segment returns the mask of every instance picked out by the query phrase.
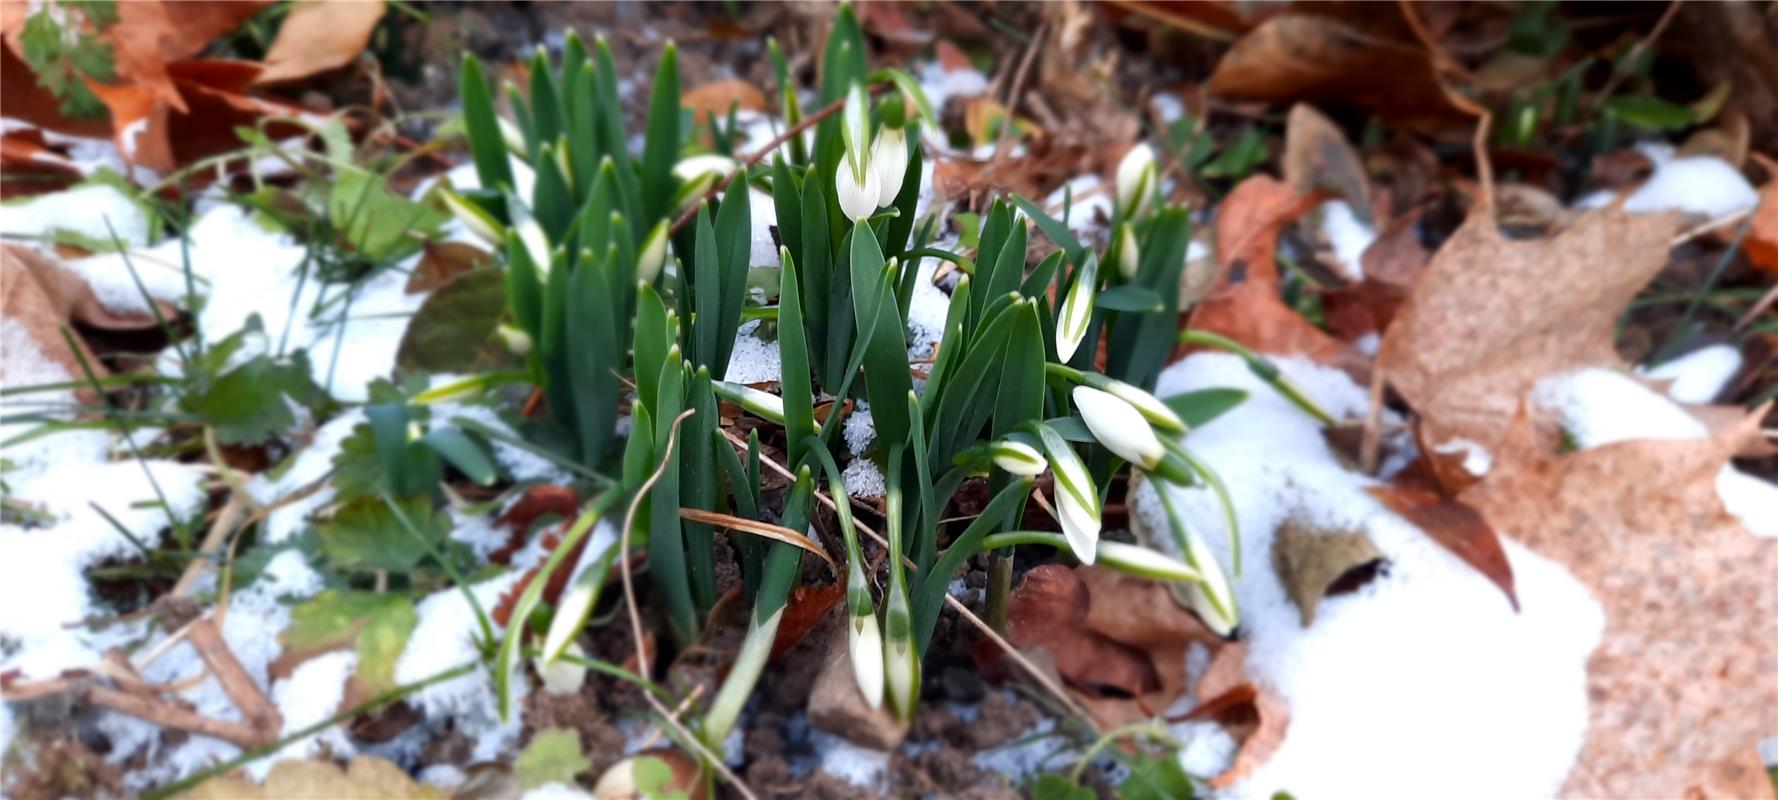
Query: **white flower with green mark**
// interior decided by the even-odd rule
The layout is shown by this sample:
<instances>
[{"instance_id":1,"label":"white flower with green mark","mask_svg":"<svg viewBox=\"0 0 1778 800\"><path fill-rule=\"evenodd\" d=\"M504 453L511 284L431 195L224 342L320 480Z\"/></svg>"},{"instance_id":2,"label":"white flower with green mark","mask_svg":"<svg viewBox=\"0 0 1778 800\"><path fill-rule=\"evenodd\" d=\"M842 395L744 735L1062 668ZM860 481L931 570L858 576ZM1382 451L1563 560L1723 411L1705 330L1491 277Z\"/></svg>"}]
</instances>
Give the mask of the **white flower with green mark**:
<instances>
[{"instance_id":1,"label":"white flower with green mark","mask_svg":"<svg viewBox=\"0 0 1778 800\"><path fill-rule=\"evenodd\" d=\"M1153 148L1145 142L1132 147L1121 160L1116 173L1116 190L1117 208L1121 216L1127 219L1140 218L1148 209L1149 201L1155 193L1156 183L1156 163Z\"/></svg>"},{"instance_id":2,"label":"white flower with green mark","mask_svg":"<svg viewBox=\"0 0 1778 800\"><path fill-rule=\"evenodd\" d=\"M1135 236L1132 225L1127 221L1119 226L1111 248L1115 255L1115 262L1121 275L1127 280L1133 280L1137 275L1140 262L1140 248Z\"/></svg>"},{"instance_id":3,"label":"white flower with green mark","mask_svg":"<svg viewBox=\"0 0 1778 800\"><path fill-rule=\"evenodd\" d=\"M878 208L891 206L901 191L909 160L904 129L885 124L879 129L873 142L869 159L872 171L876 172L879 189L877 203Z\"/></svg>"},{"instance_id":4,"label":"white flower with green mark","mask_svg":"<svg viewBox=\"0 0 1778 800\"><path fill-rule=\"evenodd\" d=\"M652 283L663 267L666 255L668 227L667 221L663 219L656 224L647 237L638 256L636 267L637 278L643 282Z\"/></svg>"},{"instance_id":5,"label":"white flower with green mark","mask_svg":"<svg viewBox=\"0 0 1778 800\"><path fill-rule=\"evenodd\" d=\"M504 242L503 228L498 221L479 206L456 192L441 187L439 190L448 210L462 225L474 235L490 245L499 246Z\"/></svg>"},{"instance_id":6,"label":"white flower with green mark","mask_svg":"<svg viewBox=\"0 0 1778 800\"><path fill-rule=\"evenodd\" d=\"M1098 543L1102 525L1100 504L1096 487L1083 462L1069 444L1053 429L1045 425L1037 425L1039 436L1049 457L1050 467L1054 475L1054 513L1072 552L1084 564L1092 564L1096 560Z\"/></svg>"},{"instance_id":7,"label":"white flower with green mark","mask_svg":"<svg viewBox=\"0 0 1778 800\"><path fill-rule=\"evenodd\" d=\"M1086 336L1091 321L1096 298L1098 278L1097 274L1098 264L1096 256L1089 254L1078 271L1073 284L1061 305L1056 323L1056 345L1059 361L1066 362L1071 359Z\"/></svg>"},{"instance_id":8,"label":"white flower with green mark","mask_svg":"<svg viewBox=\"0 0 1778 800\"><path fill-rule=\"evenodd\" d=\"M855 172L845 160L837 165L835 178L837 199L844 214L856 224L870 218L878 207L877 202L881 191L879 177L875 171L867 168L860 173Z\"/></svg>"},{"instance_id":9,"label":"white flower with green mark","mask_svg":"<svg viewBox=\"0 0 1778 800\"><path fill-rule=\"evenodd\" d=\"M1029 445L1014 440L1000 440L990 445L990 455L995 465L1012 475L1027 477L1034 477L1042 474L1048 466L1041 453Z\"/></svg>"},{"instance_id":10,"label":"white flower with green mark","mask_svg":"<svg viewBox=\"0 0 1778 800\"><path fill-rule=\"evenodd\" d=\"M1171 433L1182 434L1189 430L1174 410L1152 394L1136 386L1113 379L1105 379L1102 386L1095 384L1094 388L1101 389L1131 405L1150 423L1155 427Z\"/></svg>"},{"instance_id":11,"label":"white flower with green mark","mask_svg":"<svg viewBox=\"0 0 1778 800\"><path fill-rule=\"evenodd\" d=\"M1184 585L1186 597L1190 606L1212 631L1221 636L1230 637L1239 623L1238 609L1228 580L1214 554L1198 533L1181 522L1185 532L1185 561L1200 574L1199 578ZM1157 486L1157 491L1168 491L1167 487Z\"/></svg>"},{"instance_id":12,"label":"white flower with green mark","mask_svg":"<svg viewBox=\"0 0 1778 800\"><path fill-rule=\"evenodd\" d=\"M1073 389L1072 398L1087 426L1097 440L1120 458L1146 469L1157 465L1165 454L1165 449L1150 424L1136 407L1112 394L1087 386L1078 386Z\"/></svg>"}]
</instances>

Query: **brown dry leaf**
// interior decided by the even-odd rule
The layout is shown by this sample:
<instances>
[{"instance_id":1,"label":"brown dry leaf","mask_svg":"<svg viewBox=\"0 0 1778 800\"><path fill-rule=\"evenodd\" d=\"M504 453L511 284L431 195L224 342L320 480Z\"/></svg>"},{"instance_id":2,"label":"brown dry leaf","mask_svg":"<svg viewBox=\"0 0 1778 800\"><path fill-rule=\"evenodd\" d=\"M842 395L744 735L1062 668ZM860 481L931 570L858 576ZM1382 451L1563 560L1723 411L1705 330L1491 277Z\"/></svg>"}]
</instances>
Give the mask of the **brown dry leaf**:
<instances>
[{"instance_id":1,"label":"brown dry leaf","mask_svg":"<svg viewBox=\"0 0 1778 800\"><path fill-rule=\"evenodd\" d=\"M1424 133L1473 123L1451 105L1436 79L1433 65L1418 47L1390 40L1356 29L1344 21L1325 16L1291 13L1270 18L1237 41L1223 56L1207 84L1211 92L1228 98L1286 103L1306 101L1325 106L1355 107L1381 115L1398 124Z\"/></svg>"},{"instance_id":2,"label":"brown dry leaf","mask_svg":"<svg viewBox=\"0 0 1778 800\"><path fill-rule=\"evenodd\" d=\"M968 99L965 111L965 128L974 146L979 147L994 144L998 141L1007 116L1006 107L995 99L985 96ZM1036 123L1027 117L1014 115L1009 140L1015 141L1029 137L1041 137L1043 133Z\"/></svg>"},{"instance_id":3,"label":"brown dry leaf","mask_svg":"<svg viewBox=\"0 0 1778 800\"><path fill-rule=\"evenodd\" d=\"M1285 145L1281 166L1285 181L1303 196L1324 191L1346 200L1360 219L1368 222L1371 214L1371 203L1369 185L1363 161L1340 129L1323 114L1307 103L1299 103L1291 108L1287 124Z\"/></svg>"},{"instance_id":4,"label":"brown dry leaf","mask_svg":"<svg viewBox=\"0 0 1778 800\"><path fill-rule=\"evenodd\" d=\"M435 290L456 276L484 265L491 257L490 253L473 245L460 242L428 242L423 247L421 259L411 274L405 288L407 295Z\"/></svg>"},{"instance_id":5,"label":"brown dry leaf","mask_svg":"<svg viewBox=\"0 0 1778 800\"><path fill-rule=\"evenodd\" d=\"M1749 224L1749 229L1743 243L1744 250L1750 263L1767 272L1778 276L1778 162L1761 154L1756 153L1751 156L1763 166L1768 176L1759 193L1760 202Z\"/></svg>"},{"instance_id":6,"label":"brown dry leaf","mask_svg":"<svg viewBox=\"0 0 1778 800\"><path fill-rule=\"evenodd\" d=\"M1753 537L1725 511L1715 489L1715 475L1743 438L1756 435L1764 408L1748 416L1739 430L1705 440L1633 440L1558 456L1523 418L1507 431L1487 478L1462 496L1500 531L1571 570L1605 606L1606 633L1588 663L1589 722L1587 741L1562 793L1571 797L1773 797L1773 789L1755 754L1755 743L1778 729L1778 597L1771 582L1778 573L1778 541Z\"/></svg>"},{"instance_id":7,"label":"brown dry leaf","mask_svg":"<svg viewBox=\"0 0 1778 800\"><path fill-rule=\"evenodd\" d=\"M1075 571L1057 564L1043 564L1029 571L1010 595L1006 638L1021 648L1044 648L1053 657L1058 674L1072 686L1095 691L1100 687L1112 687L1128 695L1140 695L1158 688L1160 679L1152 663L1136 648L1118 643L1086 627L1092 598L1086 585Z\"/></svg>"},{"instance_id":8,"label":"brown dry leaf","mask_svg":"<svg viewBox=\"0 0 1778 800\"><path fill-rule=\"evenodd\" d=\"M106 119L77 119L63 116L60 110L61 101L53 94L38 85L32 71L14 51L11 46L0 47L0 116L24 121L42 128L76 136L97 137L109 136L113 129ZM26 4L14 2L0 2L0 9L22 9Z\"/></svg>"},{"instance_id":9,"label":"brown dry leaf","mask_svg":"<svg viewBox=\"0 0 1778 800\"><path fill-rule=\"evenodd\" d=\"M1464 502L1422 490L1389 486L1367 488L1369 494L1412 523L1436 542L1487 578L1503 591L1516 612L1519 608L1511 567L1497 534L1477 510Z\"/></svg>"},{"instance_id":10,"label":"brown dry leaf","mask_svg":"<svg viewBox=\"0 0 1778 800\"><path fill-rule=\"evenodd\" d=\"M732 106L741 110L761 112L765 111L765 98L762 92L750 83L739 79L722 79L703 84L684 93L681 100L681 106L692 110L694 115L694 124L709 124L711 119L725 120Z\"/></svg>"},{"instance_id":11,"label":"brown dry leaf","mask_svg":"<svg viewBox=\"0 0 1778 800\"><path fill-rule=\"evenodd\" d=\"M193 57L203 51L214 38L231 32L268 5L272 0L185 0L177 3L160 0L122 2L118 7L119 21L107 30L106 36L112 43L120 83L145 87L161 101L181 112L191 112L168 65ZM115 128L121 132L123 124L118 121Z\"/></svg>"},{"instance_id":12,"label":"brown dry leaf","mask_svg":"<svg viewBox=\"0 0 1778 800\"><path fill-rule=\"evenodd\" d=\"M1377 237L1361 256L1364 277L1357 285L1331 291L1323 294L1323 310L1328 328L1345 341L1354 341L1365 335L1386 330L1421 275L1430 257L1420 240L1417 228L1422 212L1417 208L1383 226Z\"/></svg>"},{"instance_id":13,"label":"brown dry leaf","mask_svg":"<svg viewBox=\"0 0 1778 800\"><path fill-rule=\"evenodd\" d=\"M1280 278L1274 255L1280 230L1319 200L1317 196L1301 197L1291 187L1268 176L1257 175L1245 180L1227 196L1216 217L1217 251L1220 272L1215 283L1192 315L1191 327L1227 336L1260 352L1281 355L1302 355L1323 364L1358 369L1368 361L1351 345L1326 334L1283 303L1279 292Z\"/></svg>"},{"instance_id":14,"label":"brown dry leaf","mask_svg":"<svg viewBox=\"0 0 1778 800\"><path fill-rule=\"evenodd\" d=\"M1349 530L1321 530L1291 518L1283 523L1273 541L1272 564L1287 593L1298 608L1304 628L1313 623L1318 604L1324 597L1355 589L1374 573L1374 566L1384 558L1364 532Z\"/></svg>"},{"instance_id":15,"label":"brown dry leaf","mask_svg":"<svg viewBox=\"0 0 1778 800\"><path fill-rule=\"evenodd\" d=\"M774 639L769 661L775 661L799 642L844 598L845 588L841 583L822 585L798 585L793 591L784 608L784 614Z\"/></svg>"},{"instance_id":16,"label":"brown dry leaf","mask_svg":"<svg viewBox=\"0 0 1778 800\"><path fill-rule=\"evenodd\" d=\"M1428 424L1427 439L1435 444L1463 437L1486 445L1497 440L1512 419L1524 394L1541 378L1588 366L1619 364L1611 336L1620 311L1668 261L1668 243L1682 221L1677 214L1631 215L1615 205L1583 214L1574 225L1551 238L1522 241L1505 239L1486 210L1473 214L1439 250L1386 331L1376 361L1384 377Z\"/></svg>"},{"instance_id":17,"label":"brown dry leaf","mask_svg":"<svg viewBox=\"0 0 1778 800\"><path fill-rule=\"evenodd\" d=\"M77 274L65 269L52 257L22 246L7 245L0 248L0 316L21 325L45 356L59 365L71 376L82 376L81 357L102 377L107 373L75 333L72 339L80 354L70 349L60 330L76 322L108 331L140 331L154 328L158 323L151 314L132 315L113 313L100 303L89 284ZM97 401L96 397L84 389L79 392L82 402Z\"/></svg>"},{"instance_id":18,"label":"brown dry leaf","mask_svg":"<svg viewBox=\"0 0 1778 800\"><path fill-rule=\"evenodd\" d=\"M253 125L263 116L297 116L305 113L302 109L279 102L250 97L244 94L262 72L262 66L251 62L223 60L203 60L164 65L183 102L170 105L154 88L144 85L107 86L88 82L96 95L108 106L116 130L115 143L126 160L166 173L211 155L237 150L242 146L236 127ZM306 133L306 129L290 123L269 125L265 133L275 140Z\"/></svg>"},{"instance_id":19,"label":"brown dry leaf","mask_svg":"<svg viewBox=\"0 0 1778 800\"><path fill-rule=\"evenodd\" d=\"M371 756L360 756L353 759L344 770L330 762L317 760L286 760L273 765L262 784L232 776L217 777L202 783L180 796L186 800L249 800L255 798L274 800L416 800L424 798L446 798L444 790L416 782L400 767L384 759Z\"/></svg>"},{"instance_id":20,"label":"brown dry leaf","mask_svg":"<svg viewBox=\"0 0 1778 800\"><path fill-rule=\"evenodd\" d=\"M334 0L299 0L285 19L263 60L266 68L254 82L262 85L294 81L344 66L356 59L369 42L374 28L385 12L384 0L356 0L349 2Z\"/></svg>"},{"instance_id":21,"label":"brown dry leaf","mask_svg":"<svg viewBox=\"0 0 1778 800\"><path fill-rule=\"evenodd\" d=\"M39 129L23 129L0 134L0 198L40 194L60 190L81 179L81 173L78 168L61 153L47 146Z\"/></svg>"},{"instance_id":22,"label":"brown dry leaf","mask_svg":"<svg viewBox=\"0 0 1778 800\"><path fill-rule=\"evenodd\" d=\"M1208 782L1214 788L1225 788L1248 776L1262 765L1282 745L1289 726L1288 705L1271 687L1253 684L1246 676L1247 646L1239 643L1226 646L1215 653L1194 690L1201 703L1191 713L1190 718L1215 720L1241 745L1230 768Z\"/></svg>"}]
</instances>

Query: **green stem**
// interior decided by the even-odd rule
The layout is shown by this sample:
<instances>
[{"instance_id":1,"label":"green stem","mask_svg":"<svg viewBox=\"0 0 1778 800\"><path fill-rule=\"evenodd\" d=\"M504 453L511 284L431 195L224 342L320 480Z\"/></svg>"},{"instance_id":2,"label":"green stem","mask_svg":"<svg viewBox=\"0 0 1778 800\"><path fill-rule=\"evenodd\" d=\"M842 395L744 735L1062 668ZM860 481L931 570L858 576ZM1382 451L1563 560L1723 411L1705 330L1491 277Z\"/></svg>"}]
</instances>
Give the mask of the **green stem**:
<instances>
[{"instance_id":1,"label":"green stem","mask_svg":"<svg viewBox=\"0 0 1778 800\"><path fill-rule=\"evenodd\" d=\"M1252 373L1271 386L1288 400L1326 426L1336 425L1337 421L1290 381L1271 360L1228 338L1216 334L1188 329L1180 332L1178 339L1180 343L1218 348L1241 357Z\"/></svg>"}]
</instances>

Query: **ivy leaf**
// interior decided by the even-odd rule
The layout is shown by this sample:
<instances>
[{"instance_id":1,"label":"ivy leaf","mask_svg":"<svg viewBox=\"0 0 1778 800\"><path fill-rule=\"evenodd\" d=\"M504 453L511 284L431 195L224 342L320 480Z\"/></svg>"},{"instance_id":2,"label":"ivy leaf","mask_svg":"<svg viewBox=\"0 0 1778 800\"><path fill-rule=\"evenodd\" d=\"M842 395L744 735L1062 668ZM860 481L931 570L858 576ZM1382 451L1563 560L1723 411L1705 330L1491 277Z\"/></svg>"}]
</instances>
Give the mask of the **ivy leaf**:
<instances>
[{"instance_id":1,"label":"ivy leaf","mask_svg":"<svg viewBox=\"0 0 1778 800\"><path fill-rule=\"evenodd\" d=\"M349 502L337 511L332 518L315 526L323 555L332 568L348 571L371 572L382 570L401 573L411 571L428 553L428 543L437 548L446 534L436 520L430 499L423 497L403 498L395 501L396 507L426 542L421 542L379 497L360 497Z\"/></svg>"},{"instance_id":2,"label":"ivy leaf","mask_svg":"<svg viewBox=\"0 0 1778 800\"><path fill-rule=\"evenodd\" d=\"M537 733L514 763L513 772L521 787L528 790L555 783L572 785L577 774L590 769L591 763L583 754L579 732L571 729L550 729Z\"/></svg>"}]
</instances>

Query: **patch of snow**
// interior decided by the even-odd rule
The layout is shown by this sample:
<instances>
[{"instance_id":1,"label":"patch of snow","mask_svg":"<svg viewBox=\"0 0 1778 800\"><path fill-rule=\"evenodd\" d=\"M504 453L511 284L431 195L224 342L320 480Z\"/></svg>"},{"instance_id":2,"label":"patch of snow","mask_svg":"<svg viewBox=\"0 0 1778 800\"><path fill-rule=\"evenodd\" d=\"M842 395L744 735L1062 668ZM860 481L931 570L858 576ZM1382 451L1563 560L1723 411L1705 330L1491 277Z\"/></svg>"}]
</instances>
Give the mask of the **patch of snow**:
<instances>
[{"instance_id":1,"label":"patch of snow","mask_svg":"<svg viewBox=\"0 0 1778 800\"><path fill-rule=\"evenodd\" d=\"M433 764L420 770L417 777L421 783L442 789L449 793L453 793L467 781L467 774L460 768L451 764Z\"/></svg>"},{"instance_id":2,"label":"patch of snow","mask_svg":"<svg viewBox=\"0 0 1778 800\"><path fill-rule=\"evenodd\" d=\"M988 81L982 73L974 69L947 70L936 60L920 64L916 71L916 77L921 89L936 112L942 115L945 104L953 97L976 97L987 91Z\"/></svg>"},{"instance_id":3,"label":"patch of snow","mask_svg":"<svg viewBox=\"0 0 1778 800\"><path fill-rule=\"evenodd\" d=\"M59 235L71 235L97 242L110 242L113 230L125 245L144 245L149 237L150 220L143 208L121 190L108 184L82 184L63 191L35 196L23 202L0 204L0 231L8 237L53 237Z\"/></svg>"},{"instance_id":4,"label":"patch of snow","mask_svg":"<svg viewBox=\"0 0 1778 800\"><path fill-rule=\"evenodd\" d=\"M749 260L749 266L780 266L779 253L771 229L777 224L776 209L772 195L756 188L750 188L749 193L751 232L751 248Z\"/></svg>"},{"instance_id":5,"label":"patch of snow","mask_svg":"<svg viewBox=\"0 0 1778 800\"><path fill-rule=\"evenodd\" d=\"M1487 474L1493 464L1492 455L1486 447L1469 439L1456 438L1434 446L1434 451L1443 454L1463 454L1462 468L1473 476L1482 476Z\"/></svg>"},{"instance_id":6,"label":"patch of snow","mask_svg":"<svg viewBox=\"0 0 1778 800\"><path fill-rule=\"evenodd\" d=\"M1183 745L1179 751L1179 759L1182 767L1189 776L1202 779L1222 774L1232 764L1240 746L1219 723L1207 721L1181 723L1173 728L1173 734Z\"/></svg>"},{"instance_id":7,"label":"patch of snow","mask_svg":"<svg viewBox=\"0 0 1778 800\"><path fill-rule=\"evenodd\" d=\"M1778 766L1778 734L1761 740L1757 746L1762 762L1769 766Z\"/></svg>"},{"instance_id":8,"label":"patch of snow","mask_svg":"<svg viewBox=\"0 0 1778 800\"><path fill-rule=\"evenodd\" d=\"M270 473L257 473L244 482L246 489L260 505L278 505L267 516L261 528L266 543L275 544L301 532L312 514L331 503L335 490L330 482L305 497L280 504L282 500L327 477L333 469L333 461L340 452L343 441L351 435L354 428L366 420L361 409L352 409L342 413L319 428L308 445L295 455L290 465L274 478Z\"/></svg>"},{"instance_id":9,"label":"patch of snow","mask_svg":"<svg viewBox=\"0 0 1778 800\"><path fill-rule=\"evenodd\" d=\"M1185 106L1181 98L1170 92L1158 92L1149 100L1155 111L1163 123L1170 124L1184 117L1186 110Z\"/></svg>"},{"instance_id":10,"label":"patch of snow","mask_svg":"<svg viewBox=\"0 0 1778 800\"><path fill-rule=\"evenodd\" d=\"M1373 331L1364 334L1354 341L1354 346L1364 355L1374 357L1380 348L1381 338L1379 334Z\"/></svg>"},{"instance_id":11,"label":"patch of snow","mask_svg":"<svg viewBox=\"0 0 1778 800\"><path fill-rule=\"evenodd\" d=\"M1681 403L1692 404L1711 403L1741 368L1742 356L1737 348L1725 343L1701 348L1682 356L1656 365L1638 368L1638 373L1653 380L1671 380L1672 384L1666 392L1669 397Z\"/></svg>"},{"instance_id":12,"label":"patch of snow","mask_svg":"<svg viewBox=\"0 0 1778 800\"><path fill-rule=\"evenodd\" d=\"M1097 174L1087 173L1075 177L1051 193L1044 201L1045 210L1056 209L1051 215L1060 220L1066 211L1066 227L1077 236L1088 236L1100 230L1102 226L1098 219L1100 215L1109 220L1113 215L1115 200L1112 192Z\"/></svg>"},{"instance_id":13,"label":"patch of snow","mask_svg":"<svg viewBox=\"0 0 1778 800\"><path fill-rule=\"evenodd\" d=\"M1333 256L1346 279L1353 281L1363 280L1362 255L1375 240L1377 235L1374 228L1357 217L1350 204L1342 200L1335 200L1323 204L1321 208L1320 236L1331 246Z\"/></svg>"},{"instance_id":14,"label":"patch of snow","mask_svg":"<svg viewBox=\"0 0 1778 800\"><path fill-rule=\"evenodd\" d=\"M862 788L875 788L881 785L892 753L859 746L840 736L817 729L810 729L810 739L819 760L819 768L830 775Z\"/></svg>"},{"instance_id":15,"label":"patch of snow","mask_svg":"<svg viewBox=\"0 0 1778 800\"><path fill-rule=\"evenodd\" d=\"M945 322L949 312L950 296L934 284L934 279L939 259L927 258L921 260L906 313L907 321L907 352L912 359L926 359L932 357L943 336Z\"/></svg>"},{"instance_id":16,"label":"patch of snow","mask_svg":"<svg viewBox=\"0 0 1778 800\"><path fill-rule=\"evenodd\" d=\"M841 432L847 446L848 452L855 455L865 452L876 440L873 417L868 403L860 401L855 404L853 411L845 418Z\"/></svg>"},{"instance_id":17,"label":"patch of snow","mask_svg":"<svg viewBox=\"0 0 1778 800\"><path fill-rule=\"evenodd\" d=\"M478 665L469 673L426 687L408 698L408 702L433 723L448 722L475 742L472 761L492 760L515 745L522 728L522 715L515 713L510 722L501 723L492 677L486 665L482 663L476 639L480 634L479 622L461 587L454 587L431 594L417 604L418 622L396 666L395 681L403 685L425 680L444 670L472 662ZM523 572L513 570L468 587L483 610L491 612L502 594L515 585ZM528 691L523 670L514 673L515 705ZM489 619L497 636L503 631L496 621Z\"/></svg>"},{"instance_id":18,"label":"patch of snow","mask_svg":"<svg viewBox=\"0 0 1778 800\"><path fill-rule=\"evenodd\" d=\"M1067 737L1055 735L1056 723L1052 717L1041 716L1032 727L1009 742L973 754L970 759L976 767L1005 776L1016 783L1021 783L1027 778L1043 772L1054 772L1070 768L1076 760L1073 744Z\"/></svg>"},{"instance_id":19,"label":"patch of snow","mask_svg":"<svg viewBox=\"0 0 1778 800\"><path fill-rule=\"evenodd\" d=\"M884 476L875 463L866 458L855 458L842 470L842 480L849 495L854 498L866 499L885 497L886 487Z\"/></svg>"},{"instance_id":20,"label":"patch of snow","mask_svg":"<svg viewBox=\"0 0 1778 800\"><path fill-rule=\"evenodd\" d=\"M1778 486L1747 473L1731 465L1726 465L1718 474L1715 484L1717 493L1724 505L1726 511L1740 520L1750 533L1760 537L1778 538Z\"/></svg>"},{"instance_id":21,"label":"patch of snow","mask_svg":"<svg viewBox=\"0 0 1778 800\"><path fill-rule=\"evenodd\" d=\"M1510 540L1503 543L1514 573L1522 613L1514 611L1495 585L1364 492L1376 482L1341 465L1322 438L1320 425L1249 373L1238 357L1200 352L1168 368L1159 379L1160 396L1217 386L1248 390L1249 400L1184 438L1232 491L1247 567L1233 585L1249 650L1245 669L1251 679L1276 691L1290 708L1290 724L1281 747L1250 776L1222 792L1228 796L1268 796L1283 789L1300 796L1420 796L1452 793L1451 774L1468 775L1458 794L1480 797L1551 795L1558 790L1579 751L1587 726L1586 662L1604 627L1603 613L1586 589L1564 569ZM1389 562L1382 574L1354 593L1323 599L1308 628L1268 561L1275 530L1289 518L1325 531L1363 531ZM1282 372L1337 418L1362 416L1367 392L1342 373L1296 358L1280 358ZM1183 519L1197 521L1211 550L1228 566L1231 554L1217 502L1207 490L1168 486ZM1167 524L1155 493L1160 482L1148 481L1132 500L1132 511L1153 531ZM1476 770L1474 754L1485 751L1493 769ZM1211 759L1202 751L1187 751L1194 768Z\"/></svg>"},{"instance_id":22,"label":"patch of snow","mask_svg":"<svg viewBox=\"0 0 1778 800\"><path fill-rule=\"evenodd\" d=\"M571 475L554 461L507 442L490 438L488 441L495 459L516 482L540 481L550 483L563 483L571 480ZM517 432L490 407L470 404L439 404L432 407L431 419L436 422L449 422L459 419L466 419L519 439Z\"/></svg>"},{"instance_id":23,"label":"patch of snow","mask_svg":"<svg viewBox=\"0 0 1778 800\"><path fill-rule=\"evenodd\" d=\"M271 698L281 712L284 722L280 736L288 736L327 719L339 710L347 682L357 665L357 653L350 651L335 651L318 656L303 663L287 678L274 684ZM325 753L347 759L356 751L345 725L341 723L288 745L276 752L249 765L249 771L261 777L276 761L308 759Z\"/></svg>"},{"instance_id":24,"label":"patch of snow","mask_svg":"<svg viewBox=\"0 0 1778 800\"><path fill-rule=\"evenodd\" d=\"M745 761L744 738L742 729L738 726L733 728L724 740L722 748L724 763L731 767L738 767Z\"/></svg>"},{"instance_id":25,"label":"patch of snow","mask_svg":"<svg viewBox=\"0 0 1778 800\"><path fill-rule=\"evenodd\" d=\"M749 320L739 326L724 379L732 383L748 384L775 383L781 380L782 372L780 352L776 341L766 341L758 336L763 320Z\"/></svg>"},{"instance_id":26,"label":"patch of snow","mask_svg":"<svg viewBox=\"0 0 1778 800\"><path fill-rule=\"evenodd\" d=\"M562 783L556 782L536 787L526 791L522 796L522 800L590 800L594 797L582 788Z\"/></svg>"},{"instance_id":27,"label":"patch of snow","mask_svg":"<svg viewBox=\"0 0 1778 800\"><path fill-rule=\"evenodd\" d=\"M1655 164L1654 171L1644 183L1630 194L1624 205L1625 210L1632 213L1653 213L1669 210L1676 210L1713 219L1753 208L1759 203L1758 193L1742 174L1726 161L1714 155L1673 157L1671 147L1643 147L1643 151ZM1616 197L1610 190L1590 193L1575 204L1578 208L1588 209L1606 206Z\"/></svg>"}]
</instances>

